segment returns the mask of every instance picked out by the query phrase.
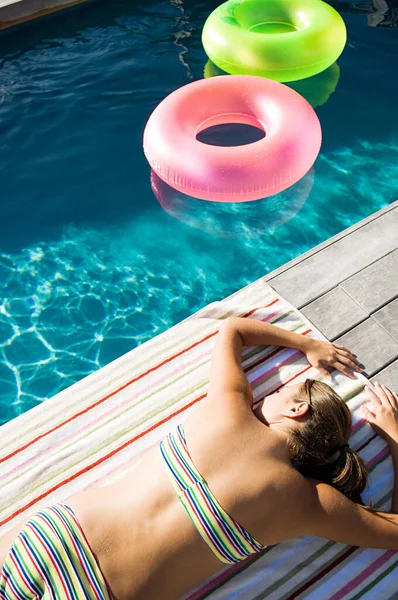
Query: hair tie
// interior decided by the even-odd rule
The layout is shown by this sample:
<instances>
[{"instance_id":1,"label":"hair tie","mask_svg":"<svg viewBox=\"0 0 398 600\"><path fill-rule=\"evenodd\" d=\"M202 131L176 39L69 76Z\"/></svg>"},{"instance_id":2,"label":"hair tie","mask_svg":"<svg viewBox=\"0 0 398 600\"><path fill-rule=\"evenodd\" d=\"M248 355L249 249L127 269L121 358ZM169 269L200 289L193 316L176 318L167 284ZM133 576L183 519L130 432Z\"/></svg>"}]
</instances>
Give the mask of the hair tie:
<instances>
[{"instance_id":1,"label":"hair tie","mask_svg":"<svg viewBox=\"0 0 398 600\"><path fill-rule=\"evenodd\" d=\"M333 464L337 462L341 456L342 453L344 449L349 448L349 444L347 443L340 446L338 446L334 452L326 461L327 464Z\"/></svg>"}]
</instances>

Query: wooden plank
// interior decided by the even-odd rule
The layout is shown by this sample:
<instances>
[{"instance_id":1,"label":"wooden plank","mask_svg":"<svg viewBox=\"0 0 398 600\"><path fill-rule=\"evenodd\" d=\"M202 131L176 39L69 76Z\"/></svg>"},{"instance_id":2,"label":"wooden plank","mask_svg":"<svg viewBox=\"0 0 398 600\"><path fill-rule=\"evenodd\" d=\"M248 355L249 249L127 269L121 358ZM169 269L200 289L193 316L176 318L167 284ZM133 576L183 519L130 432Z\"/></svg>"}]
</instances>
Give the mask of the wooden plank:
<instances>
[{"instance_id":1,"label":"wooden plank","mask_svg":"<svg viewBox=\"0 0 398 600\"><path fill-rule=\"evenodd\" d=\"M269 280L286 271L292 268L296 265L302 262L311 256L320 252L324 249L357 230L377 219L381 216L387 214L398 207L398 200L386 206L346 229L335 235L286 263L277 268L263 277L264 280L268 282Z\"/></svg>"},{"instance_id":2,"label":"wooden plank","mask_svg":"<svg viewBox=\"0 0 398 600\"><path fill-rule=\"evenodd\" d=\"M398 360L393 362L393 363L382 370L370 379L373 383L377 382L382 383L394 392L398 394Z\"/></svg>"},{"instance_id":3,"label":"wooden plank","mask_svg":"<svg viewBox=\"0 0 398 600\"><path fill-rule=\"evenodd\" d=\"M341 288L352 298L366 311L370 314L385 304L398 296L398 250L395 250L362 270L341 283Z\"/></svg>"},{"instance_id":4,"label":"wooden plank","mask_svg":"<svg viewBox=\"0 0 398 600\"><path fill-rule=\"evenodd\" d=\"M398 299L396 299L375 313L374 313L373 317L377 323L378 323L398 342Z\"/></svg>"},{"instance_id":5,"label":"wooden plank","mask_svg":"<svg viewBox=\"0 0 398 600\"><path fill-rule=\"evenodd\" d=\"M347 347L356 354L358 358L365 367L367 376L371 376L380 371L389 364L398 358L398 342L391 336L371 317L337 339L337 342Z\"/></svg>"},{"instance_id":6,"label":"wooden plank","mask_svg":"<svg viewBox=\"0 0 398 600\"><path fill-rule=\"evenodd\" d=\"M276 291L298 308L303 306L332 289L341 282L397 248L398 244L397 234L398 228L398 207L387 213L350 234L344 237L281 274L267 280Z\"/></svg>"},{"instance_id":7,"label":"wooden plank","mask_svg":"<svg viewBox=\"0 0 398 600\"><path fill-rule=\"evenodd\" d=\"M364 310L340 287L336 287L316 300L308 304L302 308L303 314L330 340L334 339L352 328L368 317L368 313Z\"/></svg>"},{"instance_id":8,"label":"wooden plank","mask_svg":"<svg viewBox=\"0 0 398 600\"><path fill-rule=\"evenodd\" d=\"M0 0L0 30L23 23L32 19L38 18L58 11L62 9L69 8L88 1L89 0L18 0L14 2L2 0Z\"/></svg>"}]
</instances>

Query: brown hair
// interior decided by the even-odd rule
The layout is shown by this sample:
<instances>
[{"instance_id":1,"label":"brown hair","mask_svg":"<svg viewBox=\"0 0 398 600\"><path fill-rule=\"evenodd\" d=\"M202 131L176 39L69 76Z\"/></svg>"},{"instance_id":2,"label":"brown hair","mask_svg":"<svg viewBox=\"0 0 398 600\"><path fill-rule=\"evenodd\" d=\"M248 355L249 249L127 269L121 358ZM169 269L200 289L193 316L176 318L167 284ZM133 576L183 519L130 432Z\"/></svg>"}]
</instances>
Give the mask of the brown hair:
<instances>
[{"instance_id":1,"label":"brown hair","mask_svg":"<svg viewBox=\"0 0 398 600\"><path fill-rule=\"evenodd\" d=\"M348 444L352 426L352 418L349 408L339 395L328 385L318 381L307 379L296 397L296 401L303 401L309 403L308 418L294 428L289 440L289 444L293 465L305 476L320 480L333 486L353 501L362 504L361 495L366 486L368 472L361 458Z\"/></svg>"}]
</instances>

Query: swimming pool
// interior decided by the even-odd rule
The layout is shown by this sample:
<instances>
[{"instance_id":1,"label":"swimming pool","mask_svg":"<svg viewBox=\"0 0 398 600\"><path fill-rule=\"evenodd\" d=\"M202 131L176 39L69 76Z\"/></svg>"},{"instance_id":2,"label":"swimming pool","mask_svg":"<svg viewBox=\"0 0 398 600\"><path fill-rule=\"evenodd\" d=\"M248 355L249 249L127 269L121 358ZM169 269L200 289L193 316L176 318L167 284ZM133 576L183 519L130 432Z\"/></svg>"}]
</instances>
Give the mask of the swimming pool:
<instances>
[{"instance_id":1,"label":"swimming pool","mask_svg":"<svg viewBox=\"0 0 398 600\"><path fill-rule=\"evenodd\" d=\"M397 199L398 160L397 69L398 30L384 17L378 23L367 3L337 3L348 28L348 44L332 74L336 89L316 110L323 128L323 147L312 171L296 186L281 195L253 203L219 205L183 197L153 183L159 202L151 189L151 174L142 152L142 132L152 109L171 91L212 71L200 42L201 27L215 3L194 1L142 2L98 0L0 34L0 170L2 185L0 224L0 424L7 421L198 310L202 306L231 293L384 206ZM331 92L330 83L319 82L307 92L314 103L323 102Z\"/></svg>"}]
</instances>

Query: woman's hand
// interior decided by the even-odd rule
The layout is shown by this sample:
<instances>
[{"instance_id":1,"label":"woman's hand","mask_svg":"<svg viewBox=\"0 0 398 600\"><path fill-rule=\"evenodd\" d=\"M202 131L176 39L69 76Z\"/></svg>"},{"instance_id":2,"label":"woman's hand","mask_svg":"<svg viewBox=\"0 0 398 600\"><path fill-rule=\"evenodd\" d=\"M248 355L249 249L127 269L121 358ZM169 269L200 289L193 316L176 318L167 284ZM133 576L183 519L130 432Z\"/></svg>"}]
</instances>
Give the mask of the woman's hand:
<instances>
[{"instance_id":1,"label":"woman's hand","mask_svg":"<svg viewBox=\"0 0 398 600\"><path fill-rule=\"evenodd\" d=\"M368 407L364 406L362 408L364 415L367 420L377 433L387 441L393 441L398 442L398 395L391 392L388 388L381 384L375 383L375 392L368 386L364 389L369 403Z\"/></svg>"},{"instance_id":2,"label":"woman's hand","mask_svg":"<svg viewBox=\"0 0 398 600\"><path fill-rule=\"evenodd\" d=\"M309 346L304 350L308 361L313 366L322 374L330 376L330 374L326 367L331 367L340 371L350 378L355 379L356 377L353 371L362 373L363 369L354 355L346 348L338 344L325 341L310 339L308 338Z\"/></svg>"}]
</instances>

